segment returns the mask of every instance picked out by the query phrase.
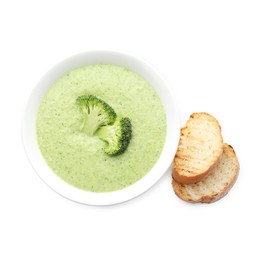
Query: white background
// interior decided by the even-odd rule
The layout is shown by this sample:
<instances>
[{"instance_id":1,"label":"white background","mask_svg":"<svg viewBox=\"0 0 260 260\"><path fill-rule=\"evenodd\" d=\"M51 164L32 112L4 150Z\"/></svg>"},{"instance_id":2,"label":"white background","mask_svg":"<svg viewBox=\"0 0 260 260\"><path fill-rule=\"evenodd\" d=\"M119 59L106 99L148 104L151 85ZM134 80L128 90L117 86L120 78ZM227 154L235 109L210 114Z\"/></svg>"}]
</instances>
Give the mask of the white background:
<instances>
[{"instance_id":1,"label":"white background","mask_svg":"<svg viewBox=\"0 0 260 260\"><path fill-rule=\"evenodd\" d=\"M70 1L5 1L1 0L0 5L0 65L1 91L0 114L1 125L0 132L0 177L0 259L179 259L249 259L259 259L260 223L259 203L260 193L259 153L260 147L259 101L260 71L260 1L223 0L161 1L118 1L114 0ZM54 192L38 178L28 162L23 150L20 129L22 110L30 93L42 75L52 66L68 56L93 49L106 49L130 52L148 61L158 69L171 86L180 110L183 124L192 112L205 111L215 116L222 126L224 139L235 148L241 165L240 175L235 186L224 199L209 205L196 205L185 203L176 197L171 187L170 171L151 189L140 197L119 205L106 207L93 207L78 204L65 199Z\"/></svg>"}]
</instances>

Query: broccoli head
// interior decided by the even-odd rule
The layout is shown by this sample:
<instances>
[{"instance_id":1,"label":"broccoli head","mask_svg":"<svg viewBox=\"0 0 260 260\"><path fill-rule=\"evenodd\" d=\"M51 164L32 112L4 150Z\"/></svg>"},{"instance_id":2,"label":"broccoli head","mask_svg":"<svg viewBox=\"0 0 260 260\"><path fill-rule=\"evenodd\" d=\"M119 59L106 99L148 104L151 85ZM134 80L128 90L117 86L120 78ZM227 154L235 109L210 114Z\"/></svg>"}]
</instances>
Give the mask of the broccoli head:
<instances>
[{"instance_id":1,"label":"broccoli head","mask_svg":"<svg viewBox=\"0 0 260 260\"><path fill-rule=\"evenodd\" d=\"M115 123L116 118L116 114L112 107L111 107L105 102L97 97L93 95L82 95L84 96L79 96L76 101L79 106L80 106L84 116L83 121L81 128L81 130L85 131L88 135L93 136L98 129L102 126L104 126Z\"/></svg>"},{"instance_id":2,"label":"broccoli head","mask_svg":"<svg viewBox=\"0 0 260 260\"><path fill-rule=\"evenodd\" d=\"M104 147L104 151L109 155L118 155L123 153L126 149L130 141L132 134L132 128L131 121L127 118L118 118L113 125L102 126L98 132L98 135L100 139L106 142L105 146Z\"/></svg>"}]
</instances>

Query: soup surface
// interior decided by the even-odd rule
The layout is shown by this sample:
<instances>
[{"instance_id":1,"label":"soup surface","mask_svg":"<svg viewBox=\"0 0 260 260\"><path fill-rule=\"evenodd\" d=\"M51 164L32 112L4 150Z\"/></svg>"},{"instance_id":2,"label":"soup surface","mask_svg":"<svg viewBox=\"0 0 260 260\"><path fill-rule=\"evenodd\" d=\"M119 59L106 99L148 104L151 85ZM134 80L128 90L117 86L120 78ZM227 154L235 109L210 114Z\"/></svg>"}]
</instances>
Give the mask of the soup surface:
<instances>
[{"instance_id":1,"label":"soup surface","mask_svg":"<svg viewBox=\"0 0 260 260\"><path fill-rule=\"evenodd\" d=\"M166 118L163 106L158 95L150 84L138 74L124 67L106 64L95 64L73 70L63 76L53 84L43 99L38 111L37 120L37 131L38 145L45 160L54 173L68 183L78 188L95 192L108 192L122 189L136 182L146 175L159 158L163 148L166 136ZM85 94L91 94L99 97L111 106L116 111L117 115L130 118L132 125L132 138L127 149L123 154L116 156L109 156L103 151L104 143L97 136L91 137L79 129L82 123L82 112L75 101L77 97Z\"/></svg>"}]
</instances>

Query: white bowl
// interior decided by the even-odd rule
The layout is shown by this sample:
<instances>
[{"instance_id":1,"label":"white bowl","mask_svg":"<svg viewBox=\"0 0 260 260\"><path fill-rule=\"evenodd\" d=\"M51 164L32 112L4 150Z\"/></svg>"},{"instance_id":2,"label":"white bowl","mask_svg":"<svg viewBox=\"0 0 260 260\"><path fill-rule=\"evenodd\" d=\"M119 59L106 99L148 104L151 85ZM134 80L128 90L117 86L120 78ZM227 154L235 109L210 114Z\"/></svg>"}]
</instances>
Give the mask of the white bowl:
<instances>
[{"instance_id":1,"label":"white bowl","mask_svg":"<svg viewBox=\"0 0 260 260\"><path fill-rule=\"evenodd\" d=\"M168 169L171 164L178 145L180 128L179 117L175 104L170 91L166 84L155 70L148 64L130 55L116 52L106 51L92 51L73 56L59 63L47 72L36 86L31 94L25 109L22 122L22 136L25 150L31 164L41 179L60 195L77 202L92 205L110 205L126 201L135 197L147 190L157 182L164 174ZM104 63L117 65L126 67L138 73L152 85L160 97L165 109L167 124L167 131L165 143L160 157L152 169L141 179L134 184L118 191L101 193L88 192L74 187L59 178L49 167L42 156L37 143L36 128L36 118L38 109L43 97L54 82L67 72L79 67L98 63Z\"/></svg>"}]
</instances>

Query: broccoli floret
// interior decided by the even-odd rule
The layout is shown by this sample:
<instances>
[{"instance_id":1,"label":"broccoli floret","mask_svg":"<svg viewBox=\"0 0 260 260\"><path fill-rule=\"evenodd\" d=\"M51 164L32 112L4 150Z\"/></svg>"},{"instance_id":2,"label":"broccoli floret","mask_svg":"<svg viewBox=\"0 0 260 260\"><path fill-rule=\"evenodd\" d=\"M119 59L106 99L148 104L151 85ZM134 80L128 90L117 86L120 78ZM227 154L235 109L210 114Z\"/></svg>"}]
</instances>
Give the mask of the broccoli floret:
<instances>
[{"instance_id":1,"label":"broccoli floret","mask_svg":"<svg viewBox=\"0 0 260 260\"><path fill-rule=\"evenodd\" d=\"M93 95L82 95L84 96L79 96L76 101L79 106L80 106L84 116L83 121L83 123L81 127L81 130L85 131L88 135L93 136L98 129L102 126L108 125L114 123L116 119L116 114L112 107L110 107L107 103Z\"/></svg>"},{"instance_id":2,"label":"broccoli floret","mask_svg":"<svg viewBox=\"0 0 260 260\"><path fill-rule=\"evenodd\" d=\"M130 141L132 134L132 127L131 122L129 118L118 118L113 125L102 126L98 132L98 135L100 139L106 142L106 143L104 147L104 151L109 155L118 155L123 153L126 149Z\"/></svg>"}]
</instances>

